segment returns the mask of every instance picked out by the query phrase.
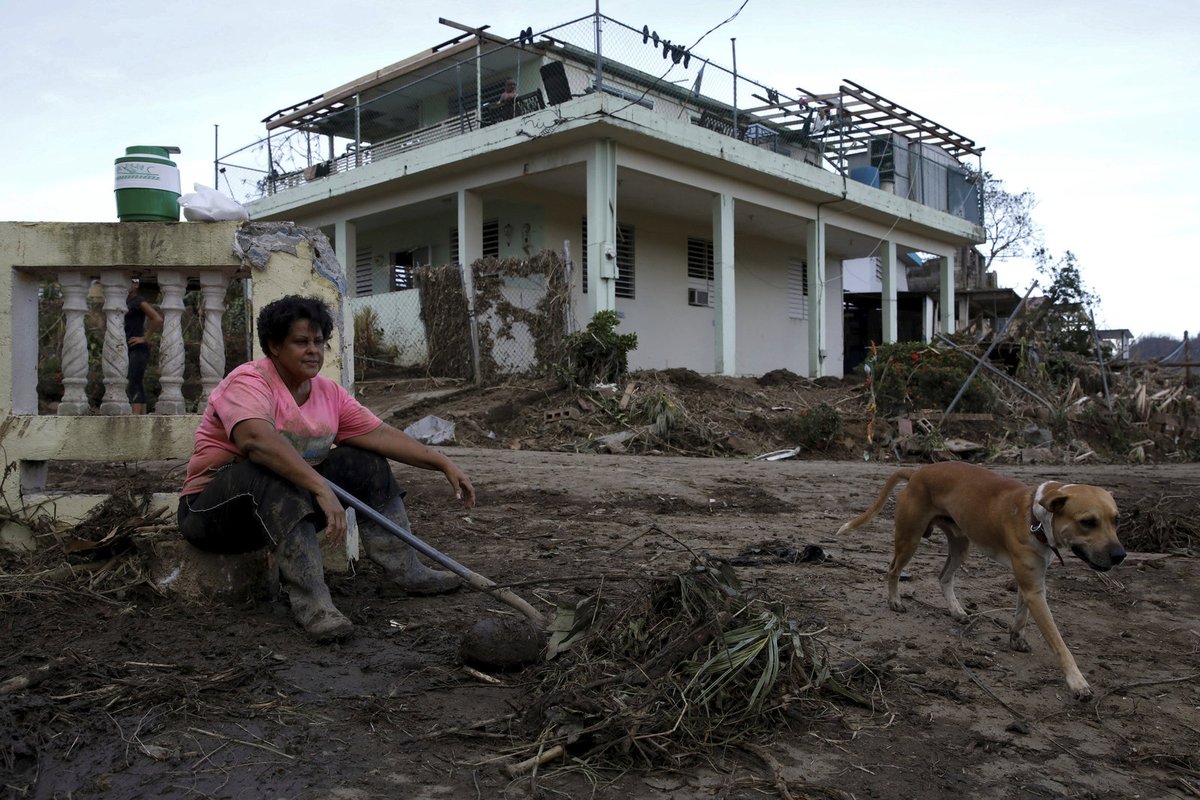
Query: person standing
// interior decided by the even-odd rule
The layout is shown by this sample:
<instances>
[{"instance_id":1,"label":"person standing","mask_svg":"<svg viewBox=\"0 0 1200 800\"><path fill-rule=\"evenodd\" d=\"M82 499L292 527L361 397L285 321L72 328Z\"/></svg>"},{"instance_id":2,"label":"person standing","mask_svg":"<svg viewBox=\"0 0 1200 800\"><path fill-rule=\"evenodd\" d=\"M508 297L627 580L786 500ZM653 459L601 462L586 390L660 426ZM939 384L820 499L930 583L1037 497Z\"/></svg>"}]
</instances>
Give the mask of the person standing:
<instances>
[{"instance_id":1,"label":"person standing","mask_svg":"<svg viewBox=\"0 0 1200 800\"><path fill-rule=\"evenodd\" d=\"M133 277L127 297L127 309L124 319L124 329L128 350L127 396L131 405L131 413L136 415L145 414L147 409L144 378L150 355L149 334L156 328L161 328L163 318L143 296L139 294L140 284L139 278Z\"/></svg>"}]
</instances>

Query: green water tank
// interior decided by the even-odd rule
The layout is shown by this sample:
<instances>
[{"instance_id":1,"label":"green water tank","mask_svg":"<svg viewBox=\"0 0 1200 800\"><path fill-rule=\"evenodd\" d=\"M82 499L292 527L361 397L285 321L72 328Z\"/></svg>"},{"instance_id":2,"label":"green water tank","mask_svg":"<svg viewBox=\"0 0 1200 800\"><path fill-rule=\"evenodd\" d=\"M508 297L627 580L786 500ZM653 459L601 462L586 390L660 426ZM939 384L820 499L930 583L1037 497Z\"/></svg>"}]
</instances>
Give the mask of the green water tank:
<instances>
[{"instance_id":1,"label":"green water tank","mask_svg":"<svg viewBox=\"0 0 1200 800\"><path fill-rule=\"evenodd\" d=\"M121 222L142 221L178 221L180 214L178 202L180 194L180 180L177 166L168 156L180 153L179 147L147 146L132 146L126 148L125 155L115 159L115 192L118 218Z\"/></svg>"}]
</instances>

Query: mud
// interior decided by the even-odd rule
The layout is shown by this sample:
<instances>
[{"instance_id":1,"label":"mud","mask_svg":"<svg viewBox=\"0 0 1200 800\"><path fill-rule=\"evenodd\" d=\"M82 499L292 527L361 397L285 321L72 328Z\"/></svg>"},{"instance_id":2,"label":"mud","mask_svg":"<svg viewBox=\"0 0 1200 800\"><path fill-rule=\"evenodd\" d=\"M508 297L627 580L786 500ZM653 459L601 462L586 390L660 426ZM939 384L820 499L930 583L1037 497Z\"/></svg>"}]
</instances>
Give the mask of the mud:
<instances>
[{"instance_id":1,"label":"mud","mask_svg":"<svg viewBox=\"0 0 1200 800\"><path fill-rule=\"evenodd\" d=\"M459 651L462 634L483 617L507 618L511 610L475 592L432 598L384 597L381 576L368 564L331 583L336 603L356 623L357 635L342 645L313 646L302 637L279 602L239 607L187 605L155 592L132 571L124 584L92 574L30 580L17 557L5 556L0 596L0 679L32 675L33 686L0 694L0 795L13 798L242 797L303 798L750 798L786 796L820 798L1069 798L1188 797L1200 793L1200 571L1192 549L1133 555L1118 570L1100 576L1074 558L1049 570L1050 608L1096 696L1085 704L1073 701L1039 633L1031 630L1032 653L1012 652L1006 643L1015 590L1005 569L973 553L958 584L972 622L960 625L947 615L936 578L945 554L941 534L924 544L909 569L907 614L887 610L882 582L890 545L890 504L875 522L839 540L834 534L841 523L866 507L893 464L857 461L713 459L454 448L449 451L474 479L480 502L470 513L456 507L441 476L409 469L396 471L406 486L415 534L546 610L598 591L636 592L646 572L683 569L698 553L731 559L755 555L737 574L746 587L784 601L793 612L826 625L824 641L846 657L888 665L874 710L838 704L833 713L764 732L759 743L780 772L748 749L721 749L673 769L601 771L573 754L513 778L503 768L529 753L514 716L531 702L532 667L494 673L495 684L462 670ZM1110 487L1126 515L1164 509L1195 520L1200 469L1196 464L996 466L1029 482L1056 477ZM824 560L760 557L819 546Z\"/></svg>"}]
</instances>

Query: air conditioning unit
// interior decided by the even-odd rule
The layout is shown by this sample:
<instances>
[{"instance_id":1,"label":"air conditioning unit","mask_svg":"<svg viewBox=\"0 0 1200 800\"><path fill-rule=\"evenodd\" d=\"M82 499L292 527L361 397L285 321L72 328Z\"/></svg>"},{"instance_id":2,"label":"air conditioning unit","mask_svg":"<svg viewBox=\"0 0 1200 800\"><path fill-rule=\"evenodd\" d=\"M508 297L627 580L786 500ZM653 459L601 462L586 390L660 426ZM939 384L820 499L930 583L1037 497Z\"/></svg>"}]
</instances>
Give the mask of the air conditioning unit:
<instances>
[{"instance_id":1,"label":"air conditioning unit","mask_svg":"<svg viewBox=\"0 0 1200 800\"><path fill-rule=\"evenodd\" d=\"M688 304L694 306L709 306L710 293L706 290L688 288Z\"/></svg>"}]
</instances>

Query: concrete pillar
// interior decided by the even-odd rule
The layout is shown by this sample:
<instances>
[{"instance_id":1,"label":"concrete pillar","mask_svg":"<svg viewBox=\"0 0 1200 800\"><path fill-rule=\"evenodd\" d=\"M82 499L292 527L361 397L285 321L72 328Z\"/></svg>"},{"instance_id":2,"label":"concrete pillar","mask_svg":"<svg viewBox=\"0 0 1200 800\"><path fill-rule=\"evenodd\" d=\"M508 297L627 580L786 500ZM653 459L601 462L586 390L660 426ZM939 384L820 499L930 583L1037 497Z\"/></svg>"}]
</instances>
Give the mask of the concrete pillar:
<instances>
[{"instance_id":1,"label":"concrete pillar","mask_svg":"<svg viewBox=\"0 0 1200 800\"><path fill-rule=\"evenodd\" d=\"M826 301L826 268L824 223L817 219L806 223L809 300L808 334L809 342L809 377L815 378L826 375L827 340L826 321L827 314Z\"/></svg>"},{"instance_id":2,"label":"concrete pillar","mask_svg":"<svg viewBox=\"0 0 1200 800\"><path fill-rule=\"evenodd\" d=\"M475 305L475 291L472 265L483 256L482 226L483 222L482 198L477 193L459 189L457 200L457 216L459 239L459 254L464 293L467 305L472 359L473 380L478 384L481 380L480 353L480 340Z\"/></svg>"},{"instance_id":3,"label":"concrete pillar","mask_svg":"<svg viewBox=\"0 0 1200 800\"><path fill-rule=\"evenodd\" d=\"M90 282L86 274L71 270L58 273L58 279L63 295L64 331L60 364L63 377L64 393L57 410L58 415L82 415L89 413L89 404L86 394L88 370L88 348L84 323L87 307L87 289Z\"/></svg>"},{"instance_id":4,"label":"concrete pillar","mask_svg":"<svg viewBox=\"0 0 1200 800\"><path fill-rule=\"evenodd\" d=\"M200 274L201 296L202 331L200 351L200 371L202 391L197 410L203 413L211 392L225 375L225 347L222 323L225 310L225 297L229 281L227 275L222 272L214 270L202 270Z\"/></svg>"},{"instance_id":5,"label":"concrete pillar","mask_svg":"<svg viewBox=\"0 0 1200 800\"><path fill-rule=\"evenodd\" d=\"M617 144L612 139L596 142L591 158L587 161L587 226L588 244L587 261L589 294L588 299L588 321L596 312L616 309L615 293L618 270L616 257L617 237Z\"/></svg>"},{"instance_id":6,"label":"concrete pillar","mask_svg":"<svg viewBox=\"0 0 1200 800\"><path fill-rule=\"evenodd\" d=\"M887 240L882 243L881 262L882 286L882 338L884 343L893 343L897 341L898 335L897 263L895 242Z\"/></svg>"},{"instance_id":7,"label":"concrete pillar","mask_svg":"<svg viewBox=\"0 0 1200 800\"><path fill-rule=\"evenodd\" d=\"M340 315L343 322L339 347L341 358L341 384L352 391L354 379L354 331L353 308L348 291L342 293L339 299L340 307ZM357 225L353 220L341 219L334 223L334 245L335 255L343 270L344 274L348 276L352 267L356 264L357 242ZM357 158L361 148L355 150Z\"/></svg>"},{"instance_id":8,"label":"concrete pillar","mask_svg":"<svg viewBox=\"0 0 1200 800\"><path fill-rule=\"evenodd\" d=\"M947 335L954 333L955 329L955 307L954 303L955 293L954 281L955 269L955 253L949 253L941 259L940 280L940 297L941 319L940 332Z\"/></svg>"},{"instance_id":9,"label":"concrete pillar","mask_svg":"<svg viewBox=\"0 0 1200 800\"><path fill-rule=\"evenodd\" d=\"M734 199L731 195L721 194L713 197L712 205L713 249L716 302L715 313L715 349L716 357L715 370L719 375L736 376L736 311Z\"/></svg>"},{"instance_id":10,"label":"concrete pillar","mask_svg":"<svg viewBox=\"0 0 1200 800\"><path fill-rule=\"evenodd\" d=\"M132 278L123 270L106 269L102 272L100 281L103 293L106 324L102 353L103 381L106 389L98 412L103 415L126 415L130 413L130 406L126 393L128 378L128 350L124 330L124 316L127 310L127 298Z\"/></svg>"},{"instance_id":11,"label":"concrete pillar","mask_svg":"<svg viewBox=\"0 0 1200 800\"><path fill-rule=\"evenodd\" d=\"M157 277L161 291L160 306L162 310L163 322L159 360L161 393L155 404L155 414L172 415L185 413L185 401L181 393L185 363L185 349L182 332L182 312L184 308L183 298L187 281L182 272L169 270L159 272Z\"/></svg>"}]
</instances>

